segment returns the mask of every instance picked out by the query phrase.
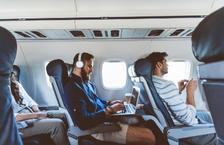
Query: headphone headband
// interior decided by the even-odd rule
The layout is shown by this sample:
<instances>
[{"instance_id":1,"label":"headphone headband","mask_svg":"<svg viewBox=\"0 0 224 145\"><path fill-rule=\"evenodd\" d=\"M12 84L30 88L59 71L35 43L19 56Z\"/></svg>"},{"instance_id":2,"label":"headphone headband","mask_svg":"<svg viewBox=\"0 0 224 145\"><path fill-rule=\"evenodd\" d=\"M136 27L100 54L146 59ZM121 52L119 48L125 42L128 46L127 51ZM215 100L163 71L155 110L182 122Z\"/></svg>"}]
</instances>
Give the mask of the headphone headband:
<instances>
[{"instance_id":1,"label":"headphone headband","mask_svg":"<svg viewBox=\"0 0 224 145\"><path fill-rule=\"evenodd\" d=\"M78 61L83 61L81 60L82 54L82 53L79 53L78 56Z\"/></svg>"}]
</instances>

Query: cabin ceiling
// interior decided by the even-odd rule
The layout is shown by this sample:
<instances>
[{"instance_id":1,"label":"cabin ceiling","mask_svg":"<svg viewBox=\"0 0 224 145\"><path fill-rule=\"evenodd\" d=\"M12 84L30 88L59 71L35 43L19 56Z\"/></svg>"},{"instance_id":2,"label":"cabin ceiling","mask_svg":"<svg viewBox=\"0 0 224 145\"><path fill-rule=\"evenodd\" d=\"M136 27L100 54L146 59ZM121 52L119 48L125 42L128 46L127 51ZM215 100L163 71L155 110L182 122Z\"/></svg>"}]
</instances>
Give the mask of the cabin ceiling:
<instances>
[{"instance_id":1,"label":"cabin ceiling","mask_svg":"<svg viewBox=\"0 0 224 145\"><path fill-rule=\"evenodd\" d=\"M216 10L224 5L224 0L164 0L86 0L41 0L37 1L23 0L18 1L16 0L9 0L11 1L2 0L0 3L0 26L6 27L8 29L15 35L18 40L61 39L107 39L115 38L120 39L138 38L142 39L155 38L190 37L191 32L205 16ZM149 36L149 33L159 30L163 32L159 35ZM103 37L96 37L95 34L97 30ZM73 35L70 31L79 31L80 35L77 34ZM178 35L172 36L175 31L181 31ZM84 38L79 36L84 35Z\"/></svg>"}]
</instances>

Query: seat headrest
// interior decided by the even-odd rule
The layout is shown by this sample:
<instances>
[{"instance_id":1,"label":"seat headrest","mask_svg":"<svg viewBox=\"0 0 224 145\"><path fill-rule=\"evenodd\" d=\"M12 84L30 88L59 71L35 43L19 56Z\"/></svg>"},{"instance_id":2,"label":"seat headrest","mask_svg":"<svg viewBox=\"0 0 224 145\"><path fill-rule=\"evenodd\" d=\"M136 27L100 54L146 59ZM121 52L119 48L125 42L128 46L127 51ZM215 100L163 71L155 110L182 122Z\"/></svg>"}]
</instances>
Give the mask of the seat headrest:
<instances>
[{"instance_id":1,"label":"seat headrest","mask_svg":"<svg viewBox=\"0 0 224 145\"><path fill-rule=\"evenodd\" d=\"M134 65L130 65L128 68L128 73L130 77L136 77L136 74L134 70Z\"/></svg>"},{"instance_id":2,"label":"seat headrest","mask_svg":"<svg viewBox=\"0 0 224 145\"><path fill-rule=\"evenodd\" d=\"M150 60L144 59L139 59L135 62L134 66L135 72L137 76L152 76L152 64L148 61Z\"/></svg>"},{"instance_id":3,"label":"seat headrest","mask_svg":"<svg viewBox=\"0 0 224 145\"><path fill-rule=\"evenodd\" d=\"M5 28L1 27L0 28L0 76L6 76L6 78L7 80L9 76L12 71L13 65L16 55L17 49L17 45L15 37L7 30Z\"/></svg>"},{"instance_id":4,"label":"seat headrest","mask_svg":"<svg viewBox=\"0 0 224 145\"><path fill-rule=\"evenodd\" d=\"M65 64L63 60L58 59L56 60L52 60L52 61L48 63L47 67L46 67L48 75L58 79L62 79L62 83L66 83L65 82L68 77L67 69Z\"/></svg>"},{"instance_id":5,"label":"seat headrest","mask_svg":"<svg viewBox=\"0 0 224 145\"><path fill-rule=\"evenodd\" d=\"M224 40L223 42L224 36L224 28L223 30L224 22L224 8L222 8L213 13L208 16L203 20L200 23L193 32L192 35L192 45L193 53L195 56L197 60L204 62L210 62L224 60Z\"/></svg>"}]
</instances>

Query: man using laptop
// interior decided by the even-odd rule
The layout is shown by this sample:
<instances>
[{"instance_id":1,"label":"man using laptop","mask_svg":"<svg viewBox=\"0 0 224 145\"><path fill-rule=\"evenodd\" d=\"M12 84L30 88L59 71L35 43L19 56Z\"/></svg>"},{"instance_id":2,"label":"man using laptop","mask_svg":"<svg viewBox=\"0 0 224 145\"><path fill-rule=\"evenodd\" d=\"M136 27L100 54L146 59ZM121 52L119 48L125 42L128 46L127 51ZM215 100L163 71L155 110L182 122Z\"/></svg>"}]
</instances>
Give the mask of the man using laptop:
<instances>
[{"instance_id":1,"label":"man using laptop","mask_svg":"<svg viewBox=\"0 0 224 145\"><path fill-rule=\"evenodd\" d=\"M93 68L93 64L94 56L88 53L80 53L75 55L73 62L73 66L74 68L69 80L65 86L65 101L69 109L70 110L74 110L73 114L69 114L73 117L72 118L77 124L79 128L85 130L96 126L106 121L114 113L123 109L124 105L122 101L114 101L110 102L102 100L97 96L95 87L90 81L90 76L92 72ZM130 126L126 124L120 124L122 130L115 132L101 133L93 135L96 139L104 141L108 141L123 144L134 144L155 145L155 137L151 130L144 127Z\"/></svg>"}]
</instances>

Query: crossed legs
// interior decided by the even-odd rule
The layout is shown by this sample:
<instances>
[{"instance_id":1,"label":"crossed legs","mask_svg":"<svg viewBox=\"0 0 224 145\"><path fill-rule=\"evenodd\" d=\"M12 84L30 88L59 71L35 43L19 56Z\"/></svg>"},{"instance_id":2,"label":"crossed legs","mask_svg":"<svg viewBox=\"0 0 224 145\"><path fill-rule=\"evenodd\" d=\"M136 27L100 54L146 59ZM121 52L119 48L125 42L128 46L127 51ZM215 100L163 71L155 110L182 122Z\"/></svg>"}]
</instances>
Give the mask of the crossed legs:
<instances>
[{"instance_id":1,"label":"crossed legs","mask_svg":"<svg viewBox=\"0 0 224 145\"><path fill-rule=\"evenodd\" d=\"M19 130L23 133L24 137L27 137L42 134L50 134L51 139L52 139L55 144L56 145L69 145L69 143L66 132L67 133L64 122L60 119L54 118L45 118L47 119L42 119L36 120L33 122L33 126Z\"/></svg>"},{"instance_id":2,"label":"crossed legs","mask_svg":"<svg viewBox=\"0 0 224 145\"><path fill-rule=\"evenodd\" d=\"M132 126L124 124L120 124L121 128L121 131L111 132L102 133L91 135L95 138L102 141L106 141L113 142L121 144L136 145L136 144L143 145L155 145L155 140L156 140L154 135L151 130L148 129L143 127Z\"/></svg>"},{"instance_id":3,"label":"crossed legs","mask_svg":"<svg viewBox=\"0 0 224 145\"><path fill-rule=\"evenodd\" d=\"M129 126L128 129L126 139L127 144L130 145L134 145L138 144L145 145L154 145L156 141L155 138L155 137L151 130L150 130L146 128L133 126Z\"/></svg>"}]
</instances>

